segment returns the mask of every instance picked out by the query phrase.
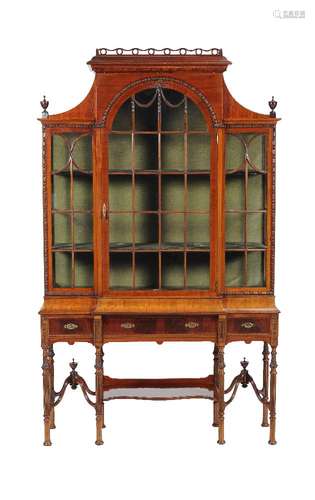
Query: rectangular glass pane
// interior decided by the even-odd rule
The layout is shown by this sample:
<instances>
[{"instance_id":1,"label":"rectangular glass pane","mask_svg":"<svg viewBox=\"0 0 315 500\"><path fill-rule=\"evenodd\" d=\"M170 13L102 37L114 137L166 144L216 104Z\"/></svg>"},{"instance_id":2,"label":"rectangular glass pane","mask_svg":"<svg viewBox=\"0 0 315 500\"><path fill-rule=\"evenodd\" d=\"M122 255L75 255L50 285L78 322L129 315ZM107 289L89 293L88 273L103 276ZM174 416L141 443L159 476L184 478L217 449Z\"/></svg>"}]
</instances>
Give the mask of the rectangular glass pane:
<instances>
[{"instance_id":1,"label":"rectangular glass pane","mask_svg":"<svg viewBox=\"0 0 315 500\"><path fill-rule=\"evenodd\" d=\"M136 134L135 137L135 168L139 170L154 170L158 169L158 135L148 134Z\"/></svg>"},{"instance_id":2,"label":"rectangular glass pane","mask_svg":"<svg viewBox=\"0 0 315 500\"><path fill-rule=\"evenodd\" d=\"M93 286L93 254L89 252L83 252L79 253L75 253L74 258L75 287L89 288Z\"/></svg>"},{"instance_id":3,"label":"rectangular glass pane","mask_svg":"<svg viewBox=\"0 0 315 500\"><path fill-rule=\"evenodd\" d=\"M137 214L135 217L135 241L137 245L142 244L150 246L154 245L158 243L158 219L157 215Z\"/></svg>"},{"instance_id":4,"label":"rectangular glass pane","mask_svg":"<svg viewBox=\"0 0 315 500\"><path fill-rule=\"evenodd\" d=\"M255 213L253 214L247 214L247 238L248 246L251 247L261 246L265 243L264 234L264 213Z\"/></svg>"},{"instance_id":5,"label":"rectangular glass pane","mask_svg":"<svg viewBox=\"0 0 315 500\"><path fill-rule=\"evenodd\" d=\"M110 277L109 275L110 288L118 289L123 288L132 288L132 255L129 253L110 253Z\"/></svg>"},{"instance_id":6,"label":"rectangular glass pane","mask_svg":"<svg viewBox=\"0 0 315 500\"><path fill-rule=\"evenodd\" d=\"M237 174L231 174L226 176L225 204L226 210L233 209L231 210L241 209L245 209L245 179L243 173L239 173Z\"/></svg>"},{"instance_id":7,"label":"rectangular glass pane","mask_svg":"<svg viewBox=\"0 0 315 500\"><path fill-rule=\"evenodd\" d=\"M258 210L266 208L265 203L265 189L266 175L262 174L251 173L248 178L248 210Z\"/></svg>"},{"instance_id":8,"label":"rectangular glass pane","mask_svg":"<svg viewBox=\"0 0 315 500\"><path fill-rule=\"evenodd\" d=\"M53 214L53 246L58 247L71 246L72 241L71 236L71 219L69 214L61 214Z\"/></svg>"},{"instance_id":9,"label":"rectangular glass pane","mask_svg":"<svg viewBox=\"0 0 315 500\"><path fill-rule=\"evenodd\" d=\"M184 257L183 253L162 253L162 288L171 289L180 289L184 287Z\"/></svg>"},{"instance_id":10,"label":"rectangular glass pane","mask_svg":"<svg viewBox=\"0 0 315 500\"><path fill-rule=\"evenodd\" d=\"M131 135L129 134L123 135L125 134L109 134L109 170L131 170L132 166L131 153L132 152Z\"/></svg>"},{"instance_id":11,"label":"rectangular glass pane","mask_svg":"<svg viewBox=\"0 0 315 500\"><path fill-rule=\"evenodd\" d=\"M194 175L188 177L188 210L191 211L197 210L201 210L210 211L210 176L200 175Z\"/></svg>"},{"instance_id":12,"label":"rectangular glass pane","mask_svg":"<svg viewBox=\"0 0 315 500\"><path fill-rule=\"evenodd\" d=\"M194 134L192 135L188 135L188 170L205 170L210 171L210 136L205 134Z\"/></svg>"},{"instance_id":13,"label":"rectangular glass pane","mask_svg":"<svg viewBox=\"0 0 315 500\"><path fill-rule=\"evenodd\" d=\"M245 254L242 252L226 252L225 261L225 285L228 287L239 287L245 285Z\"/></svg>"},{"instance_id":14,"label":"rectangular glass pane","mask_svg":"<svg viewBox=\"0 0 315 500\"><path fill-rule=\"evenodd\" d=\"M162 169L167 170L184 170L184 163L185 165L184 156L184 135L171 135L163 134L161 137L161 153Z\"/></svg>"},{"instance_id":15,"label":"rectangular glass pane","mask_svg":"<svg viewBox=\"0 0 315 500\"><path fill-rule=\"evenodd\" d=\"M84 214L74 214L74 243L76 248L85 247L92 248L93 242L93 222L92 215L83 213Z\"/></svg>"},{"instance_id":16,"label":"rectangular glass pane","mask_svg":"<svg viewBox=\"0 0 315 500\"><path fill-rule=\"evenodd\" d=\"M162 191L161 195L162 201L162 210L179 211L184 211L184 181L183 176L179 175L166 175L162 177Z\"/></svg>"},{"instance_id":17,"label":"rectangular glass pane","mask_svg":"<svg viewBox=\"0 0 315 500\"><path fill-rule=\"evenodd\" d=\"M136 253L136 264L135 287L138 289L158 289L158 254L152 253Z\"/></svg>"},{"instance_id":18,"label":"rectangular glass pane","mask_svg":"<svg viewBox=\"0 0 315 500\"><path fill-rule=\"evenodd\" d=\"M69 173L65 173L57 174L52 176L52 207L55 209L64 210L70 208L70 177Z\"/></svg>"},{"instance_id":19,"label":"rectangular glass pane","mask_svg":"<svg viewBox=\"0 0 315 500\"><path fill-rule=\"evenodd\" d=\"M132 240L132 216L123 214L111 214L109 220L109 234L110 244L116 246L128 244L131 244Z\"/></svg>"},{"instance_id":20,"label":"rectangular glass pane","mask_svg":"<svg viewBox=\"0 0 315 500\"><path fill-rule=\"evenodd\" d=\"M189 214L187 217L188 228L187 237L189 244L198 244L198 246L203 245L207 248L209 246L210 236L209 215L202 215Z\"/></svg>"},{"instance_id":21,"label":"rectangular glass pane","mask_svg":"<svg viewBox=\"0 0 315 500\"><path fill-rule=\"evenodd\" d=\"M245 242L245 232L244 234L245 227L244 222L245 224L245 218L244 214L240 213L227 213L225 219L225 233L226 247L229 248L244 246Z\"/></svg>"},{"instance_id":22,"label":"rectangular glass pane","mask_svg":"<svg viewBox=\"0 0 315 500\"><path fill-rule=\"evenodd\" d=\"M187 253L187 284L188 288L205 289L209 288L210 276L210 269L209 262L210 253L197 252L193 253Z\"/></svg>"},{"instance_id":23,"label":"rectangular glass pane","mask_svg":"<svg viewBox=\"0 0 315 500\"><path fill-rule=\"evenodd\" d=\"M72 258L71 253L67 252L53 252L53 266L54 274L53 272L54 280L53 286L58 288L60 287L64 287L68 288L72 286Z\"/></svg>"},{"instance_id":24,"label":"rectangular glass pane","mask_svg":"<svg viewBox=\"0 0 315 500\"><path fill-rule=\"evenodd\" d=\"M132 208L132 180L130 175L111 175L109 178L109 207L110 211L130 211Z\"/></svg>"},{"instance_id":25,"label":"rectangular glass pane","mask_svg":"<svg viewBox=\"0 0 315 500\"><path fill-rule=\"evenodd\" d=\"M175 215L169 214L162 216L162 242L165 244L171 244L178 243L183 244L184 240L184 215Z\"/></svg>"},{"instance_id":26,"label":"rectangular glass pane","mask_svg":"<svg viewBox=\"0 0 315 500\"><path fill-rule=\"evenodd\" d=\"M75 173L73 183L73 203L74 209L87 210L91 210L93 206L93 196L92 177L91 175L87 175Z\"/></svg>"},{"instance_id":27,"label":"rectangular glass pane","mask_svg":"<svg viewBox=\"0 0 315 500\"><path fill-rule=\"evenodd\" d=\"M158 181L157 176L143 175L137 175L135 182L135 209L138 211L156 211L158 208Z\"/></svg>"},{"instance_id":28,"label":"rectangular glass pane","mask_svg":"<svg viewBox=\"0 0 315 500\"><path fill-rule=\"evenodd\" d=\"M266 286L265 279L265 267L264 263L265 259L265 252L254 252L250 251L252 252L248 252L247 263L248 268L247 273L248 280L247 285L252 287L259 286Z\"/></svg>"}]
</instances>

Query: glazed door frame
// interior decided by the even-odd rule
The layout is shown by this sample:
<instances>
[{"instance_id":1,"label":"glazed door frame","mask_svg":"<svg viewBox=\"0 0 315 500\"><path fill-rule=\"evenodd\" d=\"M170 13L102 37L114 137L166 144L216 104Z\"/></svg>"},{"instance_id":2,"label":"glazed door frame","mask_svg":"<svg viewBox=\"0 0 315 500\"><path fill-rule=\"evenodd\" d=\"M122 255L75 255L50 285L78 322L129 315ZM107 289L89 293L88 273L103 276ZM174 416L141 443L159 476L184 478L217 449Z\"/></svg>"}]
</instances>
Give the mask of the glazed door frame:
<instances>
[{"instance_id":1,"label":"glazed door frame","mask_svg":"<svg viewBox=\"0 0 315 500\"><path fill-rule=\"evenodd\" d=\"M104 127L99 129L97 133L100 142L99 146L100 158L97 160L101 163L98 169L99 181L98 183L102 190L101 203L97 210L99 213L103 212L101 227L101 248L105 250L101 252L100 259L102 272L98 274L102 284L100 291L102 296L125 297L131 296L174 297L208 297L217 296L217 251L218 229L218 200L217 191L218 176L217 161L217 130L213 127L212 120L207 108L192 91L175 83L163 82L163 88L171 89L186 95L198 106L204 116L208 130L210 137L210 149L211 153L210 162L211 167L210 172L210 192L211 202L209 222L211 227L210 236L210 254L211 258L209 282L209 289L184 289L168 290L163 288L158 290L152 289L139 289L117 290L109 288L109 272L110 268L109 255L109 195L109 135L111 131L111 127L116 114L123 102L133 95L142 90L153 88L155 84L140 84L118 98L108 114L107 120ZM101 209L105 206L105 210Z\"/></svg>"},{"instance_id":2,"label":"glazed door frame","mask_svg":"<svg viewBox=\"0 0 315 500\"><path fill-rule=\"evenodd\" d=\"M98 290L97 269L97 249L98 235L96 211L97 195L96 162L96 153L95 132L91 126L80 124L79 126L72 125L59 127L45 127L43 131L43 166L44 170L43 175L43 197L44 219L44 248L45 270L45 295L63 295L67 296L72 295L96 295ZM92 255L93 253L93 287L55 287L54 282L53 247L53 223L52 219L53 215L53 209L52 202L53 198L52 175L52 135L62 135L64 134L90 135L92 144L92 200L93 242Z\"/></svg>"},{"instance_id":3,"label":"glazed door frame","mask_svg":"<svg viewBox=\"0 0 315 500\"><path fill-rule=\"evenodd\" d=\"M220 266L222 275L221 280L221 284L224 295L273 294L273 281L272 277L274 272L273 265L274 267L274 202L275 190L274 181L275 177L273 151L273 142L274 126L267 126L251 125L247 124L235 126L232 125L225 128L222 132L219 151L222 157L220 173L222 188L222 197L220 206L221 220L221 232L219 240L221 244L220 247ZM225 286L225 162L226 140L227 134L257 134L266 136L266 148L265 152L266 168L266 220L265 236L266 238L265 263L265 286L250 286L229 287Z\"/></svg>"}]
</instances>

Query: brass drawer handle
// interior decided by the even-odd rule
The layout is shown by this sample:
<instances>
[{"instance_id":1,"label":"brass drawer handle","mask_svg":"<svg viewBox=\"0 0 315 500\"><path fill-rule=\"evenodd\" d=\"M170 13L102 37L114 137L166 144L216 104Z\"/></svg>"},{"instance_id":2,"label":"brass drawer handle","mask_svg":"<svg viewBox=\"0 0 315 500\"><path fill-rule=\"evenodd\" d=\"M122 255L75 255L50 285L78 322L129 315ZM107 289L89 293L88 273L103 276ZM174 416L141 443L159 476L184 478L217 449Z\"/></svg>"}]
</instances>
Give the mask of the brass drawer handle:
<instances>
[{"instance_id":1,"label":"brass drawer handle","mask_svg":"<svg viewBox=\"0 0 315 500\"><path fill-rule=\"evenodd\" d=\"M78 324L70 322L64 324L64 329L72 331L73 330L77 329L79 326Z\"/></svg>"},{"instance_id":2,"label":"brass drawer handle","mask_svg":"<svg viewBox=\"0 0 315 500\"><path fill-rule=\"evenodd\" d=\"M241 323L241 327L245 328L246 329L250 329L254 327L255 325L255 323L250 321L246 321L246 322Z\"/></svg>"},{"instance_id":3,"label":"brass drawer handle","mask_svg":"<svg viewBox=\"0 0 315 500\"><path fill-rule=\"evenodd\" d=\"M194 321L190 321L186 323L185 322L185 327L191 329L197 328L199 325L199 323Z\"/></svg>"},{"instance_id":4,"label":"brass drawer handle","mask_svg":"<svg viewBox=\"0 0 315 500\"><path fill-rule=\"evenodd\" d=\"M135 327L135 324L130 322L124 322L123 324L122 322L120 326L125 329L131 329Z\"/></svg>"}]
</instances>

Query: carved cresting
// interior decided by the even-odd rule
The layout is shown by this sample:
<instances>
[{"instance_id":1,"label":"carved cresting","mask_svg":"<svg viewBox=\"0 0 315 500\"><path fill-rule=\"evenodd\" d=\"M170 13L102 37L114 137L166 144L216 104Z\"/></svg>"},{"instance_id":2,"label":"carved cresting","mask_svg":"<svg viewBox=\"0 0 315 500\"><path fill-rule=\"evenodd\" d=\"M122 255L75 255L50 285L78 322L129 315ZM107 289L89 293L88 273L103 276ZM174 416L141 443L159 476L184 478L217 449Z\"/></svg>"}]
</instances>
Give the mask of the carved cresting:
<instances>
[{"instance_id":1,"label":"carved cresting","mask_svg":"<svg viewBox=\"0 0 315 500\"><path fill-rule=\"evenodd\" d=\"M145 49L137 48L126 49L122 48L109 49L107 48L97 48L96 51L96 56L125 55L150 55L150 56L154 55L158 56L159 55L199 55L222 56L223 52L221 48L215 48L207 49L197 48L193 49L181 48L177 49L165 48L161 49L149 48Z\"/></svg>"}]
</instances>

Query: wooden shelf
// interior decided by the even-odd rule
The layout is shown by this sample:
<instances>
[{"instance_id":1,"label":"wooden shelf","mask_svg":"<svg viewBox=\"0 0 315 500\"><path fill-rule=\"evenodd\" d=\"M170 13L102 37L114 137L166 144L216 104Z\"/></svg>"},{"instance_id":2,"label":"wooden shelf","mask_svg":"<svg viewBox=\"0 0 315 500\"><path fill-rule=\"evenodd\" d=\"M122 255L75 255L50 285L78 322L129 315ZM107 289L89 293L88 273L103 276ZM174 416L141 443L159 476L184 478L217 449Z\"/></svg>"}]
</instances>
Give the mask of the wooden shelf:
<instances>
[{"instance_id":1,"label":"wooden shelf","mask_svg":"<svg viewBox=\"0 0 315 500\"><path fill-rule=\"evenodd\" d=\"M183 243L163 243L160 245L157 243L148 243L144 244L138 243L133 246L129 243L116 243L110 245L110 252L132 252L133 250L137 252L159 252L157 251L166 252L182 252L186 251L191 252L209 252L210 248L209 243L187 243L186 247Z\"/></svg>"},{"instance_id":2,"label":"wooden shelf","mask_svg":"<svg viewBox=\"0 0 315 500\"><path fill-rule=\"evenodd\" d=\"M146 170L134 169L136 170L126 169L109 169L109 175L131 175L134 173L136 176L141 175L186 175L184 174L191 175L211 175L210 169L204 170L189 170L177 169Z\"/></svg>"}]
</instances>

